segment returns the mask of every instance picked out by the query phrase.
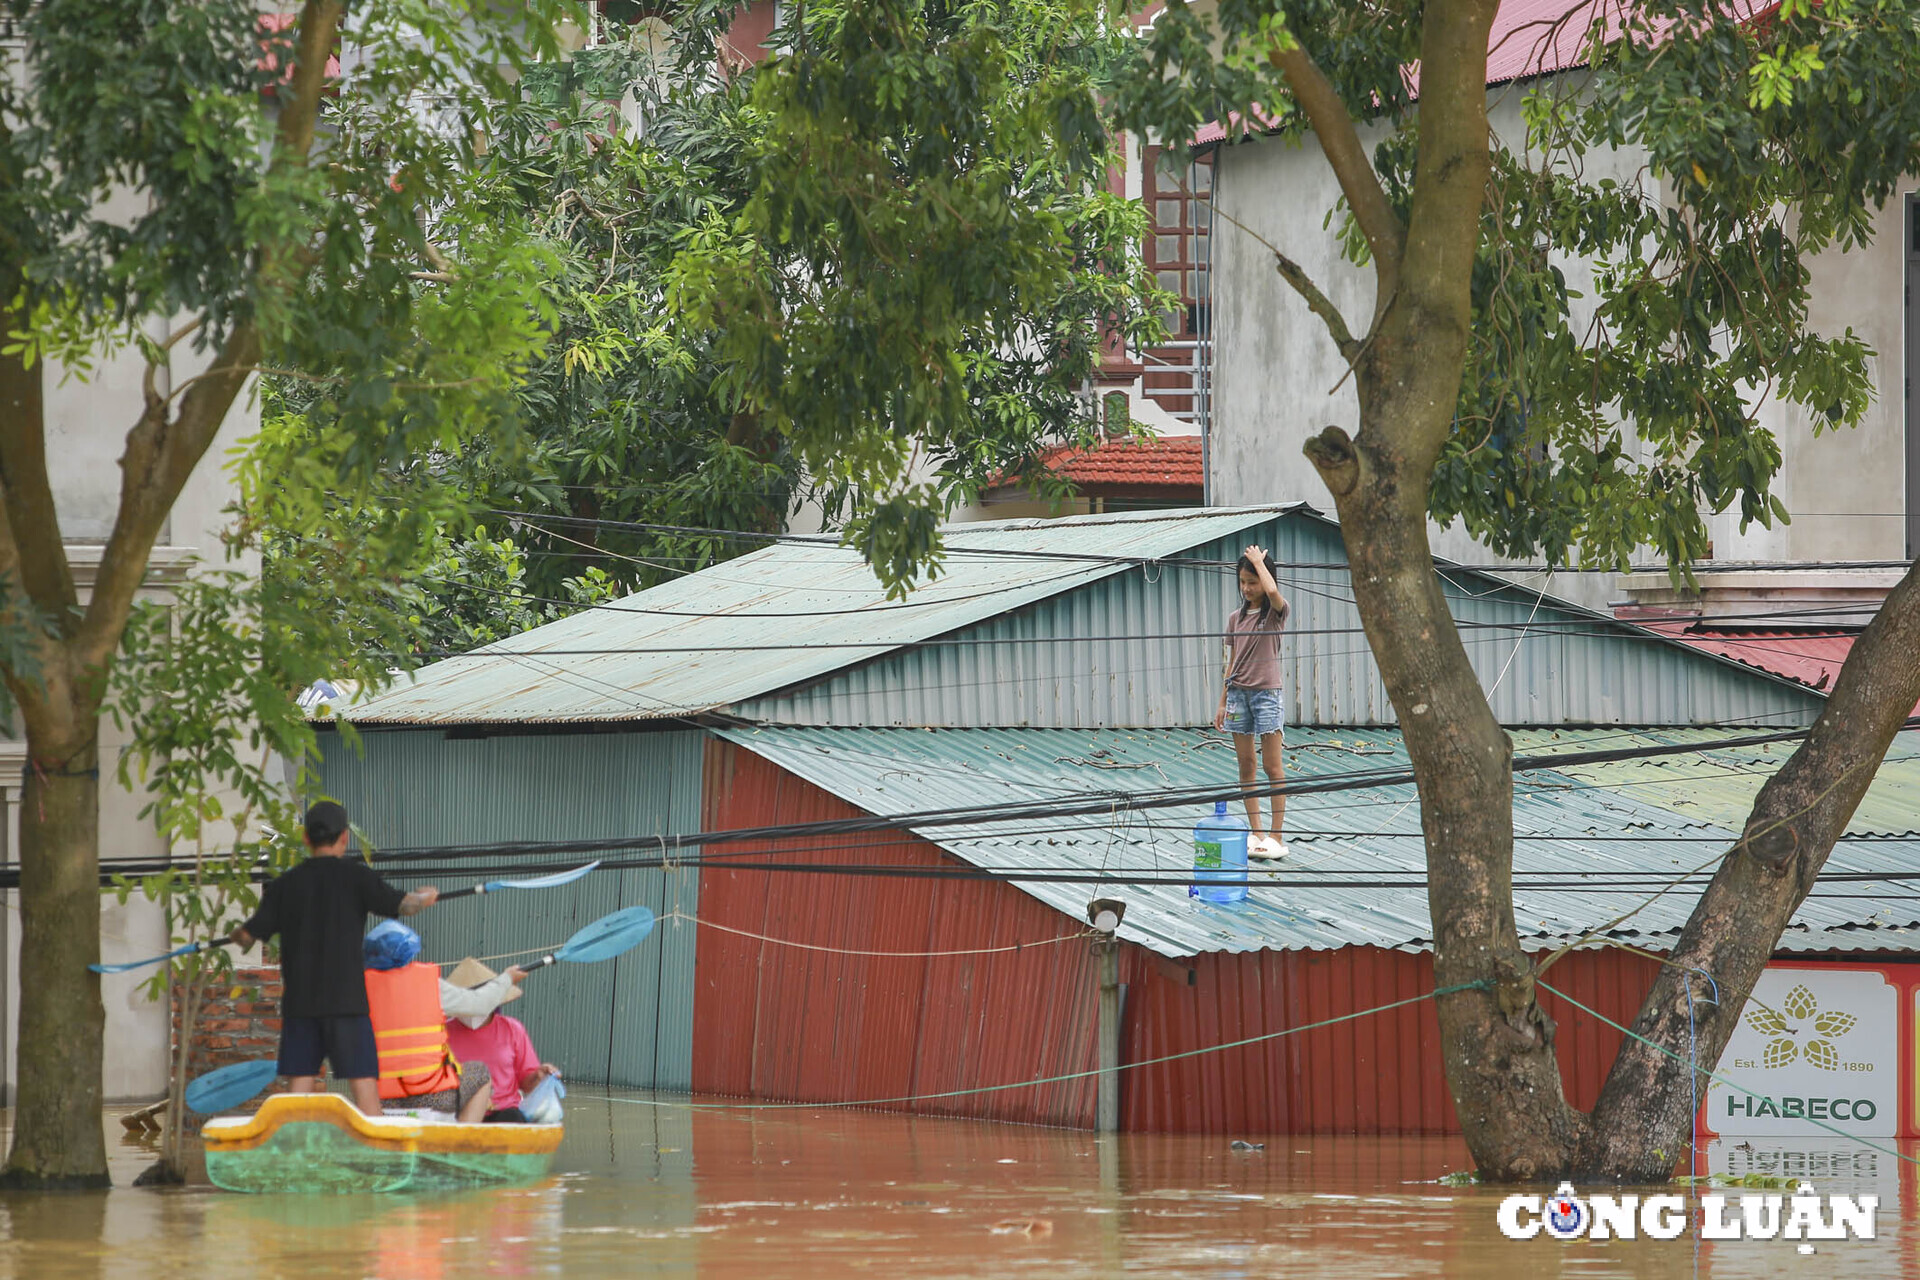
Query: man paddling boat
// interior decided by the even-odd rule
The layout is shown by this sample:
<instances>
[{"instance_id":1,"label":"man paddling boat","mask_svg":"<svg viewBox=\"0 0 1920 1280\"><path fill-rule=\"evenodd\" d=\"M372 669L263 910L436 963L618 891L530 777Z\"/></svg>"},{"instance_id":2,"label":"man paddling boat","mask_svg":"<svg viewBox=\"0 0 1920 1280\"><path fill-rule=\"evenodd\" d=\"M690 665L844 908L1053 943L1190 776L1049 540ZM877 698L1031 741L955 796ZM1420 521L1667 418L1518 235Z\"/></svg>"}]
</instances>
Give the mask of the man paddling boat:
<instances>
[{"instance_id":1,"label":"man paddling boat","mask_svg":"<svg viewBox=\"0 0 1920 1280\"><path fill-rule=\"evenodd\" d=\"M242 950L279 935L283 986L281 1041L278 1066L294 1094L318 1093L320 1065L327 1063L335 1076L347 1081L356 1106L366 1115L380 1116L378 1057L363 975L362 942L368 914L389 918L414 915L437 901L438 889L430 885L404 894L363 862L345 859L350 834L347 813L338 803L322 800L308 809L302 834L311 856L265 886L257 911L230 936Z\"/></svg>"}]
</instances>

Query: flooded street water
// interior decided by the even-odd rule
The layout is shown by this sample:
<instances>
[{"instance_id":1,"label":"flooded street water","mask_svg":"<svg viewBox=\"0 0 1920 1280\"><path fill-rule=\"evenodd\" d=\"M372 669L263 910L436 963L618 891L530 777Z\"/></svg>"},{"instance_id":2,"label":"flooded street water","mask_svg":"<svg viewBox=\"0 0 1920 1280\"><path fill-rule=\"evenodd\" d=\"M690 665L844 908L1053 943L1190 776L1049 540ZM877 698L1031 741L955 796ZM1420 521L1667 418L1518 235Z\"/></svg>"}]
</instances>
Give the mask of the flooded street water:
<instances>
[{"instance_id":1,"label":"flooded street water","mask_svg":"<svg viewBox=\"0 0 1920 1280\"><path fill-rule=\"evenodd\" d=\"M1075 1131L822 1110L688 1111L682 1098L598 1094L581 1087L567 1100L568 1131L552 1177L534 1186L437 1197L245 1197L198 1187L155 1192L128 1186L153 1157L108 1117L116 1190L101 1195L0 1196L0 1274L48 1280L249 1277L374 1277L411 1280L482 1276L702 1275L759 1279L809 1275L1095 1277L1408 1276L1713 1277L1832 1276L1871 1280L1920 1272L1913 1178L1902 1183L1892 1157L1853 1147L1717 1151L1720 1168L1811 1174L1820 1190L1881 1195L1878 1240L1821 1242L1812 1257L1781 1241L1508 1241L1497 1230L1494 1211L1505 1190L1439 1185L1433 1179L1467 1164L1464 1148L1449 1140L1267 1137L1264 1151L1234 1152L1226 1139L1129 1135L1105 1142Z\"/></svg>"}]
</instances>

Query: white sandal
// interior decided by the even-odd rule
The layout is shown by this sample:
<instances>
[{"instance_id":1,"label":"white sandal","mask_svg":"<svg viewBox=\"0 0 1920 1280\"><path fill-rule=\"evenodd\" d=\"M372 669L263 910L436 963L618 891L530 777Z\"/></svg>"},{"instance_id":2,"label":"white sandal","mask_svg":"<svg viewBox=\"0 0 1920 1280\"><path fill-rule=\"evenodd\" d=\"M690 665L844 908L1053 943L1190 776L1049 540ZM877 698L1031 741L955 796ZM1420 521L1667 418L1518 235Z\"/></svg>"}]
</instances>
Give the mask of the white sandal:
<instances>
[{"instance_id":1,"label":"white sandal","mask_svg":"<svg viewBox=\"0 0 1920 1280\"><path fill-rule=\"evenodd\" d=\"M1288 851L1284 842L1265 835L1257 835L1250 838L1248 852L1250 858L1266 861L1280 860L1288 856Z\"/></svg>"}]
</instances>

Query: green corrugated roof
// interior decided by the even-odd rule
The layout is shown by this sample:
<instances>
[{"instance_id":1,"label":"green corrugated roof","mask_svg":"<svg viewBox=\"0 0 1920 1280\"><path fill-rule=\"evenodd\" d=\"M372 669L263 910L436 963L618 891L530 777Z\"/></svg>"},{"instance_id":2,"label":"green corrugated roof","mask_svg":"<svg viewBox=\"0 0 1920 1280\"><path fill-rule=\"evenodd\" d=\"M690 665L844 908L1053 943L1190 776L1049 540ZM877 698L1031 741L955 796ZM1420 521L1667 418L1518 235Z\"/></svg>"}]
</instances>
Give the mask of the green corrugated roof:
<instances>
[{"instance_id":1,"label":"green corrugated roof","mask_svg":"<svg viewBox=\"0 0 1920 1280\"><path fill-rule=\"evenodd\" d=\"M1648 885L1713 863L1743 823L1752 794L1791 748L1714 748L1745 730L1624 730L1602 729L1526 730L1513 734L1519 755L1697 742L1702 753L1530 772L1515 779L1516 883L1552 879L1552 886L1515 891L1521 935L1547 946L1596 930L1652 895L1652 887L1619 887L1630 876ZM1021 889L1077 919L1093 896L1118 896L1129 904L1121 936L1167 955L1374 945L1415 951L1431 946L1426 892L1411 878L1425 871L1417 799L1411 784L1291 798L1286 823L1291 857L1272 874L1256 870L1248 903L1224 908L1194 902L1181 887L1019 883ZM1231 743L1206 731L781 728L723 730L723 735L870 813L886 814L1229 782L1236 777ZM1081 817L917 832L970 863L1007 870L1054 868L1113 874L1177 874L1189 866L1190 826L1205 810L1198 806L1120 815L1111 822ZM1818 888L1781 940L1782 950L1920 950L1920 905L1884 883L1833 881ZM1853 829L1900 838L1843 842L1828 863L1828 872L1920 870L1920 732L1897 741ZM1305 779L1407 765L1396 729L1300 730L1288 731L1288 776ZM1611 935L1662 949L1684 924L1693 896L1682 891L1658 898Z\"/></svg>"},{"instance_id":2,"label":"green corrugated roof","mask_svg":"<svg viewBox=\"0 0 1920 1280\"><path fill-rule=\"evenodd\" d=\"M948 526L942 573L901 601L890 600L858 550L827 541L782 543L423 668L347 714L355 724L476 724L629 721L682 717L730 705L812 679L1129 569L1132 563L1086 557L1168 558L1301 507L1300 505L1024 520Z\"/></svg>"}]
</instances>

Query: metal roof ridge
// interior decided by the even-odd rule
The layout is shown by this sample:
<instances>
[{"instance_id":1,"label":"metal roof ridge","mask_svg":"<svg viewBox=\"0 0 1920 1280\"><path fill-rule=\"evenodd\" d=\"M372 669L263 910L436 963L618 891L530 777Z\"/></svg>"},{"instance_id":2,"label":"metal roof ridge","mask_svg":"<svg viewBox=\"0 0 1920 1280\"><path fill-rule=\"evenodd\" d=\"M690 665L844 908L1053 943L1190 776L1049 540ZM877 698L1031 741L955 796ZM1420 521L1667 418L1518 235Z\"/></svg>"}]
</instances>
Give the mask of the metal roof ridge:
<instances>
[{"instance_id":1,"label":"metal roof ridge","mask_svg":"<svg viewBox=\"0 0 1920 1280\"><path fill-rule=\"evenodd\" d=\"M992 552L982 534L1019 533L1036 558L993 562L992 572L1021 579L988 592L971 590L962 570L938 578L963 593L953 600L929 599L924 610L893 610L877 579L867 576L873 590L850 597L842 616L859 619L870 645L820 649L785 664L742 664L723 687L705 689L696 709L640 691L658 680L658 671L636 662L632 671L583 675L565 656L542 658L577 638L607 643L609 629L632 627L644 639L700 644L702 630L718 622L749 623L787 596L805 596L805 582L730 580L769 570L788 557L818 570L845 573L865 564L857 549L834 542L782 542L420 668L355 708L351 720L364 724L455 724L526 721L625 722L676 718L768 695L1124 572L1154 555L1139 555L1138 541L1115 547L1113 555L1064 564L1046 558L1056 531L1065 551L1086 540L1070 536L1093 526L1150 530L1162 540L1192 525L1192 538L1164 555L1221 537L1221 531L1308 509L1304 502L1233 508L1196 508L943 526L955 547ZM506 695L522 704L513 708L457 706L448 693L468 680L480 685L512 664L545 661L568 669L525 672L523 683L552 687L572 683L576 694L531 707L523 689ZM700 616L674 616L674 605L694 605L719 583L722 600ZM982 561L969 557L956 563L985 571ZM598 694L584 703L578 693Z\"/></svg>"},{"instance_id":2,"label":"metal roof ridge","mask_svg":"<svg viewBox=\"0 0 1920 1280\"><path fill-rule=\"evenodd\" d=\"M1303 500L1279 503L1226 506L1173 508L1143 511L1093 513L1056 517L1028 516L989 521L950 522L939 527L943 537L952 538L970 533L1055 528L1082 528L1107 525L1188 522L1210 519L1230 520L1243 516L1252 520L1277 514L1302 514L1328 519L1324 514Z\"/></svg>"}]
</instances>

